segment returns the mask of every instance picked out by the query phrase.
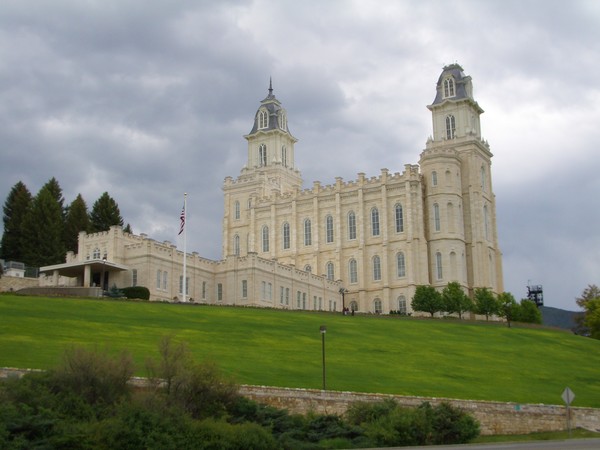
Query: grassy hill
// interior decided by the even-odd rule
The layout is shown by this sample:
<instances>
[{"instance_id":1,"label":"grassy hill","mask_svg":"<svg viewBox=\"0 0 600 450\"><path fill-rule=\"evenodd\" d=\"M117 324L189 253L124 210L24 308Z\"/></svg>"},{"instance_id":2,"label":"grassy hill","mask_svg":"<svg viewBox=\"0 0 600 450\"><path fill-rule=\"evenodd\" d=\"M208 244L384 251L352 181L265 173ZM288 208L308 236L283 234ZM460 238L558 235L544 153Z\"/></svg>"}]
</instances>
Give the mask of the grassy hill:
<instances>
[{"instance_id":1,"label":"grassy hill","mask_svg":"<svg viewBox=\"0 0 600 450\"><path fill-rule=\"evenodd\" d=\"M56 364L65 348L74 344L106 346L113 350L129 349L143 376L145 358L156 356L157 343L162 336L169 335L186 342L197 359L212 359L239 383L320 389L322 380L320 324L327 325L326 344L327 389L426 396L507 401L526 403L562 404L561 393L567 385L576 393L573 406L600 407L600 341L582 337L551 329L524 327L507 328L505 324L406 318L391 316L343 316L339 314L102 300L28 297L0 294L0 366L48 368Z\"/></svg>"}]
</instances>

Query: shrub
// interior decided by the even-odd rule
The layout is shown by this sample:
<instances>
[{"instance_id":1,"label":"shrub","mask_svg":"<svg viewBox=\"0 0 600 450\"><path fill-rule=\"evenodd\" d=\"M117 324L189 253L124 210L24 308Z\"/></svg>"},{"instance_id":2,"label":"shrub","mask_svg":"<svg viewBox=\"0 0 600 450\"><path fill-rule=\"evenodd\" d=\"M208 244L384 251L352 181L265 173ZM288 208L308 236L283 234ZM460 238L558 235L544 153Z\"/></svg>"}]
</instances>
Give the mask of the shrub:
<instances>
[{"instance_id":1,"label":"shrub","mask_svg":"<svg viewBox=\"0 0 600 450\"><path fill-rule=\"evenodd\" d=\"M126 287L121 290L124 296L128 299L136 299L149 300L150 296L150 292L148 288L141 286L132 286L130 287Z\"/></svg>"}]
</instances>

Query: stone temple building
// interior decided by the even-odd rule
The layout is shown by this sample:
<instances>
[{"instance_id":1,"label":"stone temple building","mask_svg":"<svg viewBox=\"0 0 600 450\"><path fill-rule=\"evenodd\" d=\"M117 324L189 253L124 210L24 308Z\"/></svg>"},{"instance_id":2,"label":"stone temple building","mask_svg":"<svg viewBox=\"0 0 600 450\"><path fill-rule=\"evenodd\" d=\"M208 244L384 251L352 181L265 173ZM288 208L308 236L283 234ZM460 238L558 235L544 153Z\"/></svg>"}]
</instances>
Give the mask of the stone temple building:
<instances>
[{"instance_id":1,"label":"stone temple building","mask_svg":"<svg viewBox=\"0 0 600 450\"><path fill-rule=\"evenodd\" d=\"M405 164L402 172L393 173L384 168L375 178L359 172L357 180L345 182L338 176L329 186L314 181L312 188L304 189L301 173L295 162L295 137L291 134L286 111L270 86L255 115L251 130L247 136L247 160L238 178L227 177L224 182L223 254L221 261L211 261L194 253L186 255L187 295L182 295L183 254L168 242L159 243L145 236L129 235L117 226L104 233L80 234L78 254L68 253L66 263L42 268L47 284L59 284L62 275L72 277L71 283L82 286L119 286L143 285L150 288L152 300L190 299L195 302L274 307L279 308L341 311L343 307L360 312L385 313L390 311L411 312L410 301L418 285L432 285L440 290L452 281L458 281L469 294L477 287L487 287L497 293L503 291L502 265L497 233L495 199L492 188L491 164L492 152L481 134L480 115L484 112L474 99L472 81L457 63L444 67L437 83L434 101L428 107L432 115L433 131L417 164Z\"/></svg>"}]
</instances>

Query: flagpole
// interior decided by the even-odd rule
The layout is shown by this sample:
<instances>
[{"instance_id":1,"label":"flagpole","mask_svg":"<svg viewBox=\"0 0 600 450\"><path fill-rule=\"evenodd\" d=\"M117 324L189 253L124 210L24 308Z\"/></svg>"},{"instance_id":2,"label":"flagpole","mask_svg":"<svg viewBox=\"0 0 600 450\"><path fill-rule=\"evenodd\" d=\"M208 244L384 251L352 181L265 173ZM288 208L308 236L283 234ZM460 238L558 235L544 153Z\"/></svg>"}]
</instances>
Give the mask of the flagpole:
<instances>
[{"instance_id":1,"label":"flagpole","mask_svg":"<svg viewBox=\"0 0 600 450\"><path fill-rule=\"evenodd\" d=\"M187 227L185 223L187 220L187 204L186 206L187 198L187 193L184 193L183 220L184 220L183 237L183 272L182 287L183 301L187 303L187 297L186 293L187 285L186 287L187 263L186 235Z\"/></svg>"}]
</instances>

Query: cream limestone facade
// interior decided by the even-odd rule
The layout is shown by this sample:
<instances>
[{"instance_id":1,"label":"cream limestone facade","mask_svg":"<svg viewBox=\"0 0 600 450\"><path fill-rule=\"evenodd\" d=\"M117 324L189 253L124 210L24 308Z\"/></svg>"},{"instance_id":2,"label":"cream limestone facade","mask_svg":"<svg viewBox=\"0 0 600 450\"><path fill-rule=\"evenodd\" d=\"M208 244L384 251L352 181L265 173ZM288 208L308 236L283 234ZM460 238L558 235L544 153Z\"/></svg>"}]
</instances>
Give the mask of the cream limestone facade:
<instances>
[{"instance_id":1,"label":"cream limestone facade","mask_svg":"<svg viewBox=\"0 0 600 450\"><path fill-rule=\"evenodd\" d=\"M248 143L247 162L237 179L226 177L224 185L223 258L252 254L322 276L331 281L338 280L344 290L343 305L359 312L387 313L392 310L411 313L410 302L417 285L431 285L441 290L451 281L458 281L470 295L476 287L487 287L496 293L503 292L502 265L497 233L495 197L492 188L490 147L481 136L480 116L483 112L473 97L472 80L457 63L444 68L437 82L435 100L428 107L432 114L433 132L420 156L419 165L406 164L402 173L391 173L384 168L378 177L367 177L361 172L355 181L345 182L337 176L333 185L323 185L316 180L311 189L302 189L302 178L294 162L296 138L289 131L286 111L273 94L272 86L256 113L252 130L245 138Z\"/></svg>"},{"instance_id":2,"label":"cream limestone facade","mask_svg":"<svg viewBox=\"0 0 600 450\"><path fill-rule=\"evenodd\" d=\"M311 189L303 189L301 173L295 164L295 138L289 131L287 113L273 93L271 85L255 116L252 129L247 136L247 161L238 178L227 177L224 182L223 260L215 261L200 257L197 253L186 254L187 296L182 294L183 254L173 244L126 233L119 226L97 234L80 233L78 253L67 253L66 263L41 268L43 285L101 286L105 289L138 285L149 288L152 300L179 300L204 303L299 309L340 311L344 308L365 313L411 312L411 300L418 285L431 285L441 290L451 281L458 281L469 294L477 287L487 287L496 293L503 292L502 265L497 233L495 199L492 188L490 147L481 137L480 116L483 112L473 97L472 80L457 63L444 68L437 83L435 100L428 107L432 114L433 132L420 156L419 164L406 164L401 172L392 173L384 168L378 176L368 177L359 172L357 180L345 182L339 176L331 186L315 181Z\"/></svg>"},{"instance_id":3,"label":"cream limestone facade","mask_svg":"<svg viewBox=\"0 0 600 450\"><path fill-rule=\"evenodd\" d=\"M261 257L254 253L248 253L242 256L225 258L219 262L200 257L196 252L186 255L187 296L182 295L183 253L168 241L159 242L142 235L135 235L124 232L121 226L113 226L106 232L88 234L81 232L79 236L78 253L67 252L66 263L40 268L44 274L41 280L41 286L101 286L105 291L112 287L145 286L150 290L150 299L158 301L181 301L212 304L331 311L341 311L339 283Z\"/></svg>"}]
</instances>

